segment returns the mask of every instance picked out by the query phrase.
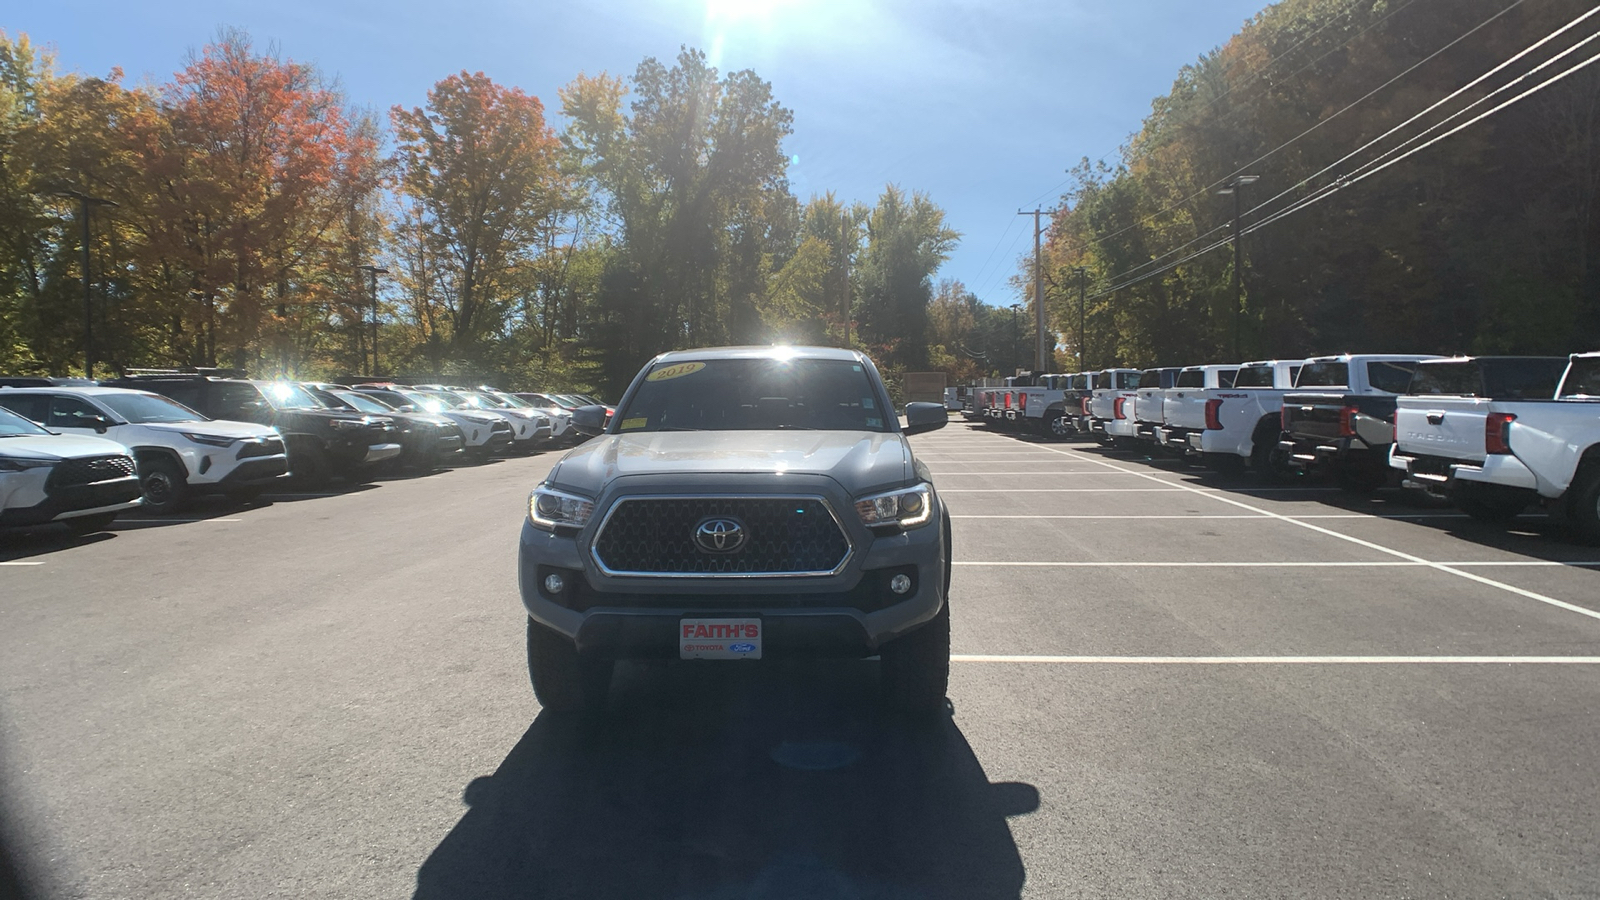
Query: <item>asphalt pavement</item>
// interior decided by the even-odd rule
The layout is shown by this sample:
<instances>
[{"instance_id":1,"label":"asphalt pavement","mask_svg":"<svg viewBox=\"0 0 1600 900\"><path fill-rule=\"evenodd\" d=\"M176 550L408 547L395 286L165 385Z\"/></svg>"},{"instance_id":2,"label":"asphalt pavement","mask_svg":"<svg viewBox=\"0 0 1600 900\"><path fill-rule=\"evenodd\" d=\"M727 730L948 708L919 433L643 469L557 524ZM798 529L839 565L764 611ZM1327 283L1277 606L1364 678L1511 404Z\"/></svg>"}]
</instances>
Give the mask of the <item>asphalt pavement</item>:
<instances>
[{"instance_id":1,"label":"asphalt pavement","mask_svg":"<svg viewBox=\"0 0 1600 900\"><path fill-rule=\"evenodd\" d=\"M45 897L614 898L1600 897L1600 549L1572 544L1541 515L1496 529L1397 490L1357 499L1315 482L1263 483L1072 443L1042 443L957 423L912 440L954 515L953 662L949 716L917 723L878 711L875 662L624 665L605 716L577 721L541 714L528 685L513 559L527 492L557 458L549 454L239 507L211 501L178 519L131 516L111 533L78 540L50 528L0 536L0 814L12 856Z\"/></svg>"}]
</instances>

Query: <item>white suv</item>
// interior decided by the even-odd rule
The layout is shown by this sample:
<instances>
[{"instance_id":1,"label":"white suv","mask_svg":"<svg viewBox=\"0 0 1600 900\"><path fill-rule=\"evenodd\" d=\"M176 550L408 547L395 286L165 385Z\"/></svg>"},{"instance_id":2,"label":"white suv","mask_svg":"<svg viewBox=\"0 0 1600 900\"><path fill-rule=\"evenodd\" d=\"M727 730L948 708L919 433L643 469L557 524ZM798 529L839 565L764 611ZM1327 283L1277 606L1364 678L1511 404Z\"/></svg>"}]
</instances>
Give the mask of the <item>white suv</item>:
<instances>
[{"instance_id":1,"label":"white suv","mask_svg":"<svg viewBox=\"0 0 1600 900\"><path fill-rule=\"evenodd\" d=\"M180 509L195 492L222 492L241 499L253 497L289 471L284 442L275 428L255 423L212 420L165 396L137 390L105 387L60 387L52 388L0 388L0 405L55 432L80 435L102 435L129 449L137 462L145 509L162 515Z\"/></svg>"},{"instance_id":2,"label":"white suv","mask_svg":"<svg viewBox=\"0 0 1600 900\"><path fill-rule=\"evenodd\" d=\"M105 529L120 512L139 506L141 491L133 459L122 445L97 437L54 434L26 419L0 407L0 526L26 526L60 522L81 535Z\"/></svg>"}]
</instances>

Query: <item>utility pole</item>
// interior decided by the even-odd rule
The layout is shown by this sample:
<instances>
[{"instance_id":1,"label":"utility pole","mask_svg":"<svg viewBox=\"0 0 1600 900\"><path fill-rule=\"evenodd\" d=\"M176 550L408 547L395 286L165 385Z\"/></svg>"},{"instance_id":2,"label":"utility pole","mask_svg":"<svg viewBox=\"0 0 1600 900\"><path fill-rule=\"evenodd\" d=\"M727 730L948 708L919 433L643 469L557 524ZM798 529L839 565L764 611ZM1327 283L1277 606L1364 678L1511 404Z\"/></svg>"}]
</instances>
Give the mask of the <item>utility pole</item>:
<instances>
[{"instance_id":1,"label":"utility pole","mask_svg":"<svg viewBox=\"0 0 1600 900\"><path fill-rule=\"evenodd\" d=\"M53 192L58 196L75 199L80 202L82 257L82 276L84 291L84 333L85 378L92 379L94 363L92 291L90 248L91 240L91 206L119 206L113 201L93 196L74 189L64 189Z\"/></svg>"},{"instance_id":2,"label":"utility pole","mask_svg":"<svg viewBox=\"0 0 1600 900\"><path fill-rule=\"evenodd\" d=\"M1233 268L1233 283L1235 298L1234 323L1234 356L1237 361L1244 362L1241 347L1241 333L1243 300L1242 291L1242 251L1241 242L1242 188L1258 181L1260 176L1252 175L1235 175L1223 188L1218 191L1219 195L1232 195L1234 199L1233 236L1234 263Z\"/></svg>"},{"instance_id":3,"label":"utility pole","mask_svg":"<svg viewBox=\"0 0 1600 900\"><path fill-rule=\"evenodd\" d=\"M1041 208L1030 211L1018 211L1018 215L1031 215L1034 220L1034 295L1037 345L1034 371L1036 375L1047 371L1047 361L1041 251L1041 216L1045 214Z\"/></svg>"},{"instance_id":4,"label":"utility pole","mask_svg":"<svg viewBox=\"0 0 1600 900\"><path fill-rule=\"evenodd\" d=\"M1078 361L1078 371L1086 371L1086 339L1085 316L1087 276L1087 266L1076 266L1075 271L1079 277L1080 285Z\"/></svg>"},{"instance_id":5,"label":"utility pole","mask_svg":"<svg viewBox=\"0 0 1600 900\"><path fill-rule=\"evenodd\" d=\"M387 274L389 269L369 264L357 266L358 270L369 273L373 315L371 324L372 364L370 375L375 377L379 374L378 355L378 337L379 315L378 299L376 283L378 274Z\"/></svg>"},{"instance_id":6,"label":"utility pole","mask_svg":"<svg viewBox=\"0 0 1600 900\"><path fill-rule=\"evenodd\" d=\"M1022 304L1012 304L1008 307L1012 310L1013 330L1013 346L1011 355L1014 361L1012 374L1016 375L1016 370L1021 368L1022 354L1018 324L1018 313Z\"/></svg>"}]
</instances>

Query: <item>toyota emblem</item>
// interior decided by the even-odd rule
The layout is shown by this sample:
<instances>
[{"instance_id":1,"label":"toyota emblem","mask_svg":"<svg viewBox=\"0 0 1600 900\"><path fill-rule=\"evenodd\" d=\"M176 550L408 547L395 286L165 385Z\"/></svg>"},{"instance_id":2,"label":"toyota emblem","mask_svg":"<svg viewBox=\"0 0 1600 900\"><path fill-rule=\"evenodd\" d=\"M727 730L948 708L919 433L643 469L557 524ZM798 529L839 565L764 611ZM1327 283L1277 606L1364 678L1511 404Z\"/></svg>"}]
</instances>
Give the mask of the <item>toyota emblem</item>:
<instances>
[{"instance_id":1,"label":"toyota emblem","mask_svg":"<svg viewBox=\"0 0 1600 900\"><path fill-rule=\"evenodd\" d=\"M695 543L703 551L709 553L731 553L740 550L747 540L747 533L743 524L735 518L714 517L702 520L696 527L694 534Z\"/></svg>"}]
</instances>

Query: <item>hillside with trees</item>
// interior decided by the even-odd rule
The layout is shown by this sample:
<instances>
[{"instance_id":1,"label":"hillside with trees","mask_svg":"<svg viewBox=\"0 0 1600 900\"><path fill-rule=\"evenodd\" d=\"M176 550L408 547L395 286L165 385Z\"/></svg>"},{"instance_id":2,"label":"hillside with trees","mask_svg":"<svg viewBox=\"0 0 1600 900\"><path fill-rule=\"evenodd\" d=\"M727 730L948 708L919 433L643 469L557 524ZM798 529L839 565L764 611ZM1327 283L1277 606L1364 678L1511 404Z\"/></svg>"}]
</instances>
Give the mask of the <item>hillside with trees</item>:
<instances>
[{"instance_id":1,"label":"hillside with trees","mask_svg":"<svg viewBox=\"0 0 1600 900\"><path fill-rule=\"evenodd\" d=\"M1594 210L1600 179L1600 66L1592 67L1600 16L1579 2L1506 0L1284 0L1264 10L1227 44L1184 70L1113 163L1083 160L1056 214L1045 257L1047 303L1066 347L1064 366L1078 353L1079 297L1086 297L1084 355L1087 366L1181 364L1234 359L1235 311L1231 238L1235 197L1217 193L1236 175L1258 176L1240 195L1243 228L1239 355L1248 360L1351 351L1563 353L1600 347L1600 284L1594 260L1600 229ZM1518 100L1524 93L1571 69L1571 74Z\"/></svg>"}]
</instances>

